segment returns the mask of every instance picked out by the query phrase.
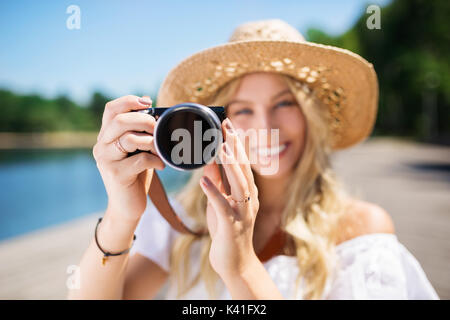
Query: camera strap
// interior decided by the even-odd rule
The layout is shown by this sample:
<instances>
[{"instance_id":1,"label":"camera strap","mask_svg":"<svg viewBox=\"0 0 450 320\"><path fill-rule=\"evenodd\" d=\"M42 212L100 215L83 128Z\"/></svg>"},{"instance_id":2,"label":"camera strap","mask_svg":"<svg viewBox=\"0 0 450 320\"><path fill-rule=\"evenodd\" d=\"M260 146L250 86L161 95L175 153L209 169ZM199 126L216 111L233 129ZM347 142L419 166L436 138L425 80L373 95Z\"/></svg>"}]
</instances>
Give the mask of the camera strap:
<instances>
[{"instance_id":1,"label":"camera strap","mask_svg":"<svg viewBox=\"0 0 450 320\"><path fill-rule=\"evenodd\" d=\"M197 232L190 229L185 225L175 212L169 202L167 195L160 179L158 175L155 170L151 170L153 171L151 179L151 183L149 189L148 195L156 208L159 212L172 227L177 231L181 233L188 233L192 234L196 236L202 236L207 234L207 231L201 231Z\"/></svg>"},{"instance_id":2,"label":"camera strap","mask_svg":"<svg viewBox=\"0 0 450 320\"><path fill-rule=\"evenodd\" d=\"M208 234L208 230L198 231L194 231L187 227L178 216L170 204L167 195L159 177L155 170L153 170L148 194L155 207L161 215L169 224L173 228L180 233L191 234L200 237ZM257 253L258 258L263 262L267 261L274 256L287 253L283 252L286 241L286 234L279 228L271 237L261 251ZM292 253L288 255L294 255Z\"/></svg>"}]
</instances>

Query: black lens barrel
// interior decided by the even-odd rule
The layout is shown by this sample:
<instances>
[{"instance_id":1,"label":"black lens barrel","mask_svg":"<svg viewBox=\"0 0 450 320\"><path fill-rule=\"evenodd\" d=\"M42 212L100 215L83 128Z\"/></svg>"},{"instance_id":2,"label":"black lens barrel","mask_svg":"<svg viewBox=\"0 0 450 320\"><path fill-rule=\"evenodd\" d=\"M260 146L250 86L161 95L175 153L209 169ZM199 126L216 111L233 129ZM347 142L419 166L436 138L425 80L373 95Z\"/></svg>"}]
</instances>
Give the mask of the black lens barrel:
<instances>
[{"instance_id":1,"label":"black lens barrel","mask_svg":"<svg viewBox=\"0 0 450 320\"><path fill-rule=\"evenodd\" d=\"M164 162L175 169L183 171L196 169L201 167L210 161L217 153L218 148L222 141L221 128L221 122L226 118L224 106L206 106L194 103L182 103L168 108L164 107L157 107L134 111L148 114L153 116L157 121L154 134L155 144L158 154ZM186 157L189 158L187 162L177 162L172 160L172 152L176 146L177 142L172 141L172 133L177 129L186 129L190 135L195 140L191 140L191 145ZM219 136L211 141L203 141L203 135L209 129L213 129L218 130ZM203 159L204 150L213 142L213 151L210 157ZM198 158L195 154L198 149L198 144L201 144L202 159L198 162ZM198 141L198 135L194 125L201 125L201 141ZM138 150L127 155L131 156L144 151Z\"/></svg>"}]
</instances>

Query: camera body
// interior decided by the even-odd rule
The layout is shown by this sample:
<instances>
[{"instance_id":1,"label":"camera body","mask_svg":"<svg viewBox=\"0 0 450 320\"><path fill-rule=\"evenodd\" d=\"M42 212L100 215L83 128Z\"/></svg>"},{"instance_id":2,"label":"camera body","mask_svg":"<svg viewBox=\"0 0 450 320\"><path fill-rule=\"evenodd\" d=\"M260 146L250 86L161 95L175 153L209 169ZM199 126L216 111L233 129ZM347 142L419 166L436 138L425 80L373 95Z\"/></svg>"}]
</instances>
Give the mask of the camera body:
<instances>
[{"instance_id":1,"label":"camera body","mask_svg":"<svg viewBox=\"0 0 450 320\"><path fill-rule=\"evenodd\" d=\"M221 123L226 118L224 106L207 106L195 103L182 103L171 107L157 107L134 111L148 114L152 116L157 120L153 134L154 138L154 143L159 156L169 166L177 170L184 171L198 169L213 160L217 154L219 148L223 141ZM143 151L140 149L132 153L129 153L128 157Z\"/></svg>"}]
</instances>

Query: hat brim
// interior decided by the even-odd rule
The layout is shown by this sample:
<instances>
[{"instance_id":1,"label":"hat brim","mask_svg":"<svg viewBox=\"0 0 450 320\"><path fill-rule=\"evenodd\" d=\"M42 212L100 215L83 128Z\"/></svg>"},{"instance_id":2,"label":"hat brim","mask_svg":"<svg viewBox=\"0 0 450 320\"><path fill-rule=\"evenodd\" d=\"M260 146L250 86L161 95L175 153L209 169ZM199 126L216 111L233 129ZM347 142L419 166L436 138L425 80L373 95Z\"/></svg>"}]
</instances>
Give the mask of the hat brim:
<instances>
[{"instance_id":1,"label":"hat brim","mask_svg":"<svg viewBox=\"0 0 450 320\"><path fill-rule=\"evenodd\" d=\"M331 145L333 149L343 149L360 142L371 134L374 126L378 105L378 81L372 65L359 55L345 49L308 42L299 42L268 40L254 40L248 41L230 42L200 51L183 60L168 73L159 90L157 101L157 106L170 106L185 102L194 102L207 104L216 91L231 80L244 74L260 71L283 73L309 85L323 97L322 101L329 105L330 115L330 124L334 133Z\"/></svg>"}]
</instances>

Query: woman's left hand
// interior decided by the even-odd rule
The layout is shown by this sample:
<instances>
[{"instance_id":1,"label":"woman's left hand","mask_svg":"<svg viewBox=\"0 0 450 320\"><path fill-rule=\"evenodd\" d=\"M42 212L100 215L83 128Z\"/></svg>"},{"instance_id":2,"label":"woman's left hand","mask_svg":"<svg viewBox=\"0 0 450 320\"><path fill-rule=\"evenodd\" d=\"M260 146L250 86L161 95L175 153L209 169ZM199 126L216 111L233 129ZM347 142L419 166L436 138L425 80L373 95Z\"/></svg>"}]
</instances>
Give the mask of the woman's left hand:
<instances>
[{"instance_id":1,"label":"woman's left hand","mask_svg":"<svg viewBox=\"0 0 450 320\"><path fill-rule=\"evenodd\" d=\"M256 216L259 208L258 193L248 159L243 146L229 119L227 119L222 123L225 139L219 152L219 156L231 189L231 195L226 194L218 165L214 163L207 165L204 172L205 176L201 179L200 184L208 199L207 212L207 223L212 241L209 257L212 267L224 279L230 279L241 274L253 266L255 262L259 261L253 248L253 234Z\"/></svg>"}]
</instances>

